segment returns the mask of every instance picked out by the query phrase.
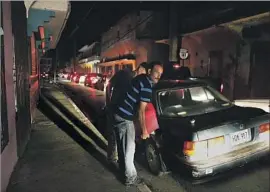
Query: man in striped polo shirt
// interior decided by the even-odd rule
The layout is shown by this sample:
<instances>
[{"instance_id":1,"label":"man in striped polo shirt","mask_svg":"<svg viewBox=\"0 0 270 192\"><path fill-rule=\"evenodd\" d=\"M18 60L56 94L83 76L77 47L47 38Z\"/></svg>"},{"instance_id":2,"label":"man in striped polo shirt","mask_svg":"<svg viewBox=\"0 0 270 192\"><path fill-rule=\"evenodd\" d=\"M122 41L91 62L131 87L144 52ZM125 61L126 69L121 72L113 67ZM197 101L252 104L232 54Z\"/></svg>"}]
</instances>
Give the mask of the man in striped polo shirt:
<instances>
[{"instance_id":1,"label":"man in striped polo shirt","mask_svg":"<svg viewBox=\"0 0 270 192\"><path fill-rule=\"evenodd\" d=\"M130 86L125 96L121 102L117 103L115 110L114 119L114 128L116 133L119 163L119 167L125 177L125 184L128 185L136 184L141 181L138 179L136 169L134 165L135 143L135 129L133 121L138 117L140 125L142 132L141 138L146 140L149 136L146 129L145 122L145 110L147 103L150 103L152 98L152 88L154 84L158 82L163 72L163 65L159 62L153 62L149 64L150 70L149 75L144 74L136 76L132 81Z\"/></svg>"},{"instance_id":2,"label":"man in striped polo shirt","mask_svg":"<svg viewBox=\"0 0 270 192\"><path fill-rule=\"evenodd\" d=\"M108 85L106 89L106 109L107 125L108 139L107 158L109 163L112 164L116 163L118 160L117 149L117 145L115 135L115 130L114 130L112 125L114 109L116 107L117 103L121 102L127 91L127 90L130 86L132 79L138 75L142 74L146 74L148 70L148 65L145 61L139 65L135 71L131 71L128 69L124 69L119 71L110 79L110 83Z\"/></svg>"}]
</instances>

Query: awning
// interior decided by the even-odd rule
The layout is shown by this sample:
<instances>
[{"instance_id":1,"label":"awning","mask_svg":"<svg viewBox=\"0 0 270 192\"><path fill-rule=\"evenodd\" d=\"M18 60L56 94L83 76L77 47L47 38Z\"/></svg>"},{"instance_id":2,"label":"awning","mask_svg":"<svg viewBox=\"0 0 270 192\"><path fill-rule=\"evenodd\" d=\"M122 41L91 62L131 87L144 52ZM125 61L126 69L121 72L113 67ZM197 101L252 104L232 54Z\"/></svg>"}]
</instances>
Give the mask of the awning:
<instances>
[{"instance_id":1,"label":"awning","mask_svg":"<svg viewBox=\"0 0 270 192\"><path fill-rule=\"evenodd\" d=\"M235 31L238 33L241 33L243 28L248 26L252 26L259 25L265 23L270 22L270 12L265 12L267 13L264 13L252 16L239 19L230 22L224 23L219 25L204 29L189 33L185 34L182 34L182 36L186 36L197 35L201 33L203 33L211 31L219 27L225 27Z\"/></svg>"},{"instance_id":2,"label":"awning","mask_svg":"<svg viewBox=\"0 0 270 192\"><path fill-rule=\"evenodd\" d=\"M48 49L52 49L56 48L57 44L60 39L63 30L65 26L71 10L70 3L70 2L66 0L48 1L43 1L39 0L41 1L25 1L25 6L27 10L27 15L28 21L27 19L28 27L28 36L31 36L33 31L37 32L40 26L44 26L45 32L45 37L44 41L48 44Z\"/></svg>"},{"instance_id":3,"label":"awning","mask_svg":"<svg viewBox=\"0 0 270 192\"><path fill-rule=\"evenodd\" d=\"M118 65L133 64L131 65L135 64L135 59L123 59L119 60L112 61L100 63L99 62L98 66L112 66L118 64Z\"/></svg>"},{"instance_id":4,"label":"awning","mask_svg":"<svg viewBox=\"0 0 270 192\"><path fill-rule=\"evenodd\" d=\"M270 23L270 12L265 12L267 13L264 13L256 15L249 17L244 18L230 22L222 24L220 25L223 26L228 27L230 29L235 31L239 33L241 33L242 29L245 27L250 26L254 26L266 23Z\"/></svg>"},{"instance_id":5,"label":"awning","mask_svg":"<svg viewBox=\"0 0 270 192\"><path fill-rule=\"evenodd\" d=\"M221 24L217 26L212 26L212 27L200 30L185 34L182 34L183 37L198 35L204 33L208 33L222 27L225 28L227 28L236 32L239 34L241 33L243 28L249 26L254 26L266 23L270 23L270 12L265 12L267 13L264 13L248 17ZM163 39L155 41L155 43L168 44L169 44L169 39Z\"/></svg>"},{"instance_id":6,"label":"awning","mask_svg":"<svg viewBox=\"0 0 270 192\"><path fill-rule=\"evenodd\" d=\"M100 42L94 42L90 45L86 45L84 46L80 49L79 50L78 52L85 52L89 51L94 48L94 46L98 44Z\"/></svg>"},{"instance_id":7,"label":"awning","mask_svg":"<svg viewBox=\"0 0 270 192\"><path fill-rule=\"evenodd\" d=\"M91 56L93 57L84 58L86 59L81 59L78 63L80 64L91 63L95 64L100 62L100 57L98 56Z\"/></svg>"}]
</instances>

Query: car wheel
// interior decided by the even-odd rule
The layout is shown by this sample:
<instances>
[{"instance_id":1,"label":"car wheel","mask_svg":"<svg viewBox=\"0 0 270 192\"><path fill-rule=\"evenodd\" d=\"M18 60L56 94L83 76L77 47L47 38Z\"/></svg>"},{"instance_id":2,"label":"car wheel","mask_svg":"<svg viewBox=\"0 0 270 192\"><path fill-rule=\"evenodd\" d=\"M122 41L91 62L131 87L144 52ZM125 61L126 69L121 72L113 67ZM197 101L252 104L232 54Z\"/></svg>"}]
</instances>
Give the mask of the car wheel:
<instances>
[{"instance_id":1,"label":"car wheel","mask_svg":"<svg viewBox=\"0 0 270 192\"><path fill-rule=\"evenodd\" d=\"M145 143L145 155L147 164L150 171L152 173L155 175L161 175L162 171L162 163L163 163L160 157L161 157L161 155L154 140L150 138L151 139L147 139Z\"/></svg>"}]
</instances>

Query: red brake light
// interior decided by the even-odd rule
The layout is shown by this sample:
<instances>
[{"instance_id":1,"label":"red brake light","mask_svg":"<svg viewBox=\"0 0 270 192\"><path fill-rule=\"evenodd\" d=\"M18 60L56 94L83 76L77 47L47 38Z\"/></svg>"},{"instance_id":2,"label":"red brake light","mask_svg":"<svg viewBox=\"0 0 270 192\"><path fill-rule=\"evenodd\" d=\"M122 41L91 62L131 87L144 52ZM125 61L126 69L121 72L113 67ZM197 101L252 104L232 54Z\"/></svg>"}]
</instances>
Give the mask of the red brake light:
<instances>
[{"instance_id":1,"label":"red brake light","mask_svg":"<svg viewBox=\"0 0 270 192\"><path fill-rule=\"evenodd\" d=\"M222 83L220 87L220 91L222 94L224 87L224 85Z\"/></svg>"},{"instance_id":2,"label":"red brake light","mask_svg":"<svg viewBox=\"0 0 270 192\"><path fill-rule=\"evenodd\" d=\"M259 126L259 133L263 133L269 131L269 123L266 123Z\"/></svg>"},{"instance_id":3,"label":"red brake light","mask_svg":"<svg viewBox=\"0 0 270 192\"><path fill-rule=\"evenodd\" d=\"M184 147L183 152L184 154L190 156L194 154L194 149L195 149L194 145L195 147L195 143L191 141L185 141L184 143Z\"/></svg>"}]
</instances>

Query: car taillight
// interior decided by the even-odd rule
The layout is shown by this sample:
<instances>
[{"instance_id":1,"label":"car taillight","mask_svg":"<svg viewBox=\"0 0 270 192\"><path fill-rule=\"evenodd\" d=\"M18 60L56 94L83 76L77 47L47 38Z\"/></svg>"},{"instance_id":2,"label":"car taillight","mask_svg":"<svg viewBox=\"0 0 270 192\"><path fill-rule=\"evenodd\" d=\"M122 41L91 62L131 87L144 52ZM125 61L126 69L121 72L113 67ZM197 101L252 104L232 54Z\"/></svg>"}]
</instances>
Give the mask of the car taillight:
<instances>
[{"instance_id":1,"label":"car taillight","mask_svg":"<svg viewBox=\"0 0 270 192\"><path fill-rule=\"evenodd\" d=\"M194 153L195 147L195 142L190 141L186 141L185 140L184 145L183 153L188 156L192 156L195 152Z\"/></svg>"},{"instance_id":2,"label":"car taillight","mask_svg":"<svg viewBox=\"0 0 270 192\"><path fill-rule=\"evenodd\" d=\"M203 156L207 155L207 141L200 141L196 142L192 141L186 141L185 143L184 141L184 146L183 153L188 156L192 157L193 156L199 156L203 157Z\"/></svg>"},{"instance_id":3,"label":"car taillight","mask_svg":"<svg viewBox=\"0 0 270 192\"><path fill-rule=\"evenodd\" d=\"M262 133L269 132L269 123L266 123L259 126L259 133Z\"/></svg>"},{"instance_id":4,"label":"car taillight","mask_svg":"<svg viewBox=\"0 0 270 192\"><path fill-rule=\"evenodd\" d=\"M93 84L97 83L98 79L99 78L94 77L90 77L92 78L90 79Z\"/></svg>"},{"instance_id":5,"label":"car taillight","mask_svg":"<svg viewBox=\"0 0 270 192\"><path fill-rule=\"evenodd\" d=\"M222 83L220 87L220 91L222 94L224 87L224 85Z\"/></svg>"}]
</instances>

